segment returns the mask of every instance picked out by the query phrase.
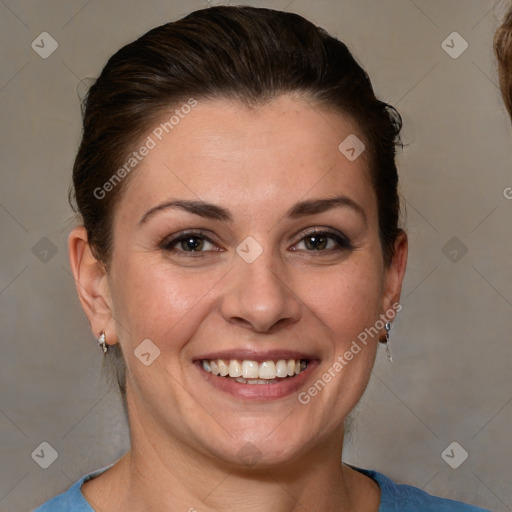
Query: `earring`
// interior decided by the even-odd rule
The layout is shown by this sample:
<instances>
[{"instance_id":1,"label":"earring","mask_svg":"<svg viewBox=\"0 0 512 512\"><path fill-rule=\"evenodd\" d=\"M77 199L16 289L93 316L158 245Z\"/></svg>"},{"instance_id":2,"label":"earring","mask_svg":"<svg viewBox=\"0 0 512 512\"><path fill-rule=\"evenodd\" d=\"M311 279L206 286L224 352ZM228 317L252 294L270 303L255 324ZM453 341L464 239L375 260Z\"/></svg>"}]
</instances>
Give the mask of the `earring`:
<instances>
[{"instance_id":1,"label":"earring","mask_svg":"<svg viewBox=\"0 0 512 512\"><path fill-rule=\"evenodd\" d=\"M102 330L99 337L97 340L98 344L101 348L104 354L106 354L108 349L106 342L106 337L104 329L103 332Z\"/></svg>"},{"instance_id":2,"label":"earring","mask_svg":"<svg viewBox=\"0 0 512 512\"><path fill-rule=\"evenodd\" d=\"M385 336L383 339L379 340L380 342L385 344L386 346L386 356L389 362L393 362L393 361L390 349L389 340L389 332L391 328L391 324L390 322L386 322L385 327L386 331Z\"/></svg>"}]
</instances>

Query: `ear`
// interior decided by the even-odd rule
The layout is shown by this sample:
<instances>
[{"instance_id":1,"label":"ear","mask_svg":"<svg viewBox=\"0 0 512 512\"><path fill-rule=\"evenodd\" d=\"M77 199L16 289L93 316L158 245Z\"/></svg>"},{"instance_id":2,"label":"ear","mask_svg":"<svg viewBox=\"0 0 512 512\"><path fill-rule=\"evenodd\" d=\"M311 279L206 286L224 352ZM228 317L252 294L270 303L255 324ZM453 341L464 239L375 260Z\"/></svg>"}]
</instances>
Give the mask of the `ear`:
<instances>
[{"instance_id":1,"label":"ear","mask_svg":"<svg viewBox=\"0 0 512 512\"><path fill-rule=\"evenodd\" d=\"M395 312L400 300L401 291L407 263L408 251L408 238L406 233L402 230L395 241L394 248L394 256L390 265L386 268L383 283L383 297L382 302L385 314L390 308Z\"/></svg>"},{"instance_id":2,"label":"ear","mask_svg":"<svg viewBox=\"0 0 512 512\"><path fill-rule=\"evenodd\" d=\"M94 335L97 339L102 331L105 331L107 344L115 344L117 340L113 318L113 310L105 265L94 256L88 241L87 231L84 226L78 226L73 229L68 237L68 250L71 268L75 281L79 298L83 309L88 319Z\"/></svg>"}]
</instances>

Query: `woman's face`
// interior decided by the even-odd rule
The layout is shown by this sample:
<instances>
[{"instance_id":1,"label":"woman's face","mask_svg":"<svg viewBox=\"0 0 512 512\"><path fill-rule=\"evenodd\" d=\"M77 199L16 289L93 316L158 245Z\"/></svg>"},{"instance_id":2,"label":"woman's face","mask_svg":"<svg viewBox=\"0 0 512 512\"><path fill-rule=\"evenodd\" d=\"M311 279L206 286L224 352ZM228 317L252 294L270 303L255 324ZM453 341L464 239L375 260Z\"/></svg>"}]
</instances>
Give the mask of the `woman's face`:
<instances>
[{"instance_id":1,"label":"woman's face","mask_svg":"<svg viewBox=\"0 0 512 512\"><path fill-rule=\"evenodd\" d=\"M378 337L384 334L381 317L398 299L405 264L385 269L379 240L376 196L371 185L365 152L352 162L337 148L350 134L363 138L357 126L347 117L283 95L267 105L250 110L240 104L223 100L200 101L160 142L154 133L149 134L156 143L132 173L114 217L114 247L107 289L117 336L125 354L132 435L145 436L157 445L164 443L188 448L219 460L239 464L259 460L261 465L291 462L315 447L341 441L341 425L366 388L375 356ZM377 323L380 333L362 344L360 334ZM233 376L213 375L231 370Z\"/></svg>"}]
</instances>

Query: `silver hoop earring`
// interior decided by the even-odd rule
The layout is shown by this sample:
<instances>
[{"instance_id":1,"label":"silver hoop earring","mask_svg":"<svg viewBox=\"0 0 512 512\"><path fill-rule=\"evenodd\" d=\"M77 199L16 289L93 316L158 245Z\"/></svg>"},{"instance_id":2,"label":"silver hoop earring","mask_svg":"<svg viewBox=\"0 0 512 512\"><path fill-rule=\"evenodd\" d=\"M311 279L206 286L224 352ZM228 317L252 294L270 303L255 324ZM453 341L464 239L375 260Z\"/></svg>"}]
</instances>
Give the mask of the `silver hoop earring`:
<instances>
[{"instance_id":1,"label":"silver hoop earring","mask_svg":"<svg viewBox=\"0 0 512 512\"><path fill-rule=\"evenodd\" d=\"M388 360L388 361L392 363L393 361L390 348L389 339L389 332L391 329L391 324L390 322L386 322L385 326L386 334L385 332L385 337L381 340L379 340L380 342L385 344L386 348L386 356Z\"/></svg>"},{"instance_id":2,"label":"silver hoop earring","mask_svg":"<svg viewBox=\"0 0 512 512\"><path fill-rule=\"evenodd\" d=\"M100 335L97 340L98 344L101 348L103 352L103 354L106 354L108 350L108 348L106 342L106 337L104 329L103 331L101 331Z\"/></svg>"}]
</instances>

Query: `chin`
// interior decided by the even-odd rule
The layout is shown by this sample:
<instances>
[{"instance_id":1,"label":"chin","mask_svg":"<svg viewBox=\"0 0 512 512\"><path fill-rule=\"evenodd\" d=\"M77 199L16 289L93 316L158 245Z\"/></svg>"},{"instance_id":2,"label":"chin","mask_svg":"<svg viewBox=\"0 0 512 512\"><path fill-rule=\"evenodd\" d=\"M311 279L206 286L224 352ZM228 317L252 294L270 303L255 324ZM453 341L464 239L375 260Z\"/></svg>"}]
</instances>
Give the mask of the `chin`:
<instances>
[{"instance_id":1,"label":"chin","mask_svg":"<svg viewBox=\"0 0 512 512\"><path fill-rule=\"evenodd\" d=\"M306 440L301 436L291 437L289 432L277 432L275 418L271 427L276 430L267 429L256 432L252 428L250 434L239 430L233 437L224 435L222 441L212 442L213 438L209 438L205 447L206 451L220 461L230 466L234 466L238 469L252 471L265 470L294 464L303 459L307 449L319 441Z\"/></svg>"}]
</instances>

